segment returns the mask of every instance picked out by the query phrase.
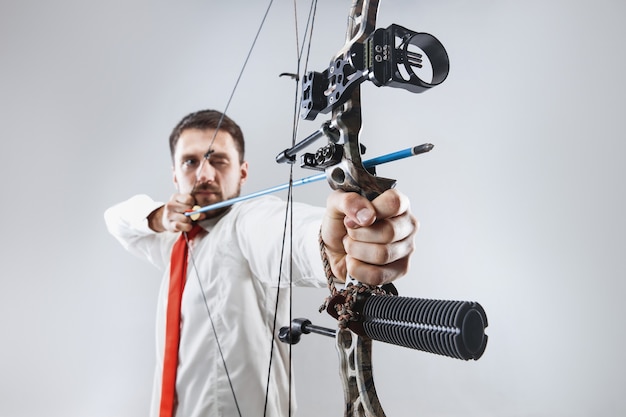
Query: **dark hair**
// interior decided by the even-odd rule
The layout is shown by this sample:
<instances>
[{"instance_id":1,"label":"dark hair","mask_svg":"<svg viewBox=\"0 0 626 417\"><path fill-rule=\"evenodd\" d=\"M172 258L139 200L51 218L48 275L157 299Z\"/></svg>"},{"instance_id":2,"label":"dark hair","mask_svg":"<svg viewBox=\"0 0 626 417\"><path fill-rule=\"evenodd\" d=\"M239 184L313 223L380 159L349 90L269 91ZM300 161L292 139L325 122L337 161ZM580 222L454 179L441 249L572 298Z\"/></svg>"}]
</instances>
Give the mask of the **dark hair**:
<instances>
[{"instance_id":1,"label":"dark hair","mask_svg":"<svg viewBox=\"0 0 626 417\"><path fill-rule=\"evenodd\" d=\"M198 129L202 130L209 129L217 129L229 133L235 142L235 146L239 154L239 158L240 162L244 162L245 146L243 134L241 128L230 118L221 112L214 110L200 110L184 117L176 126L173 130L169 138L170 151L173 160L176 145L183 131L187 129Z\"/></svg>"}]
</instances>

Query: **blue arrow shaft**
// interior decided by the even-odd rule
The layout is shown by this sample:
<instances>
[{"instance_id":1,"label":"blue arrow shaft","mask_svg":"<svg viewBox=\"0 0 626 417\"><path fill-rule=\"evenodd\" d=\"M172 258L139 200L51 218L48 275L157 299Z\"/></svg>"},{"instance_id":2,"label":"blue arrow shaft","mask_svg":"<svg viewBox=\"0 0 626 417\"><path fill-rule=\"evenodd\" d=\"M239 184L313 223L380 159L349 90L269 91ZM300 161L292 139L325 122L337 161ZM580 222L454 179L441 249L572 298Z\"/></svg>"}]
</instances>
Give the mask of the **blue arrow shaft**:
<instances>
[{"instance_id":1,"label":"blue arrow shaft","mask_svg":"<svg viewBox=\"0 0 626 417\"><path fill-rule=\"evenodd\" d=\"M202 213L230 206L236 203L259 197L265 195L278 192L289 188L289 183L285 183L249 194L222 201L211 205L205 206L197 210L185 213L186 216ZM426 152L430 151L433 146L429 144L425 144L379 156L363 162L363 167L368 168L402 159ZM307 177L294 181L292 185L295 187L325 179L327 174L322 173Z\"/></svg>"}]
</instances>

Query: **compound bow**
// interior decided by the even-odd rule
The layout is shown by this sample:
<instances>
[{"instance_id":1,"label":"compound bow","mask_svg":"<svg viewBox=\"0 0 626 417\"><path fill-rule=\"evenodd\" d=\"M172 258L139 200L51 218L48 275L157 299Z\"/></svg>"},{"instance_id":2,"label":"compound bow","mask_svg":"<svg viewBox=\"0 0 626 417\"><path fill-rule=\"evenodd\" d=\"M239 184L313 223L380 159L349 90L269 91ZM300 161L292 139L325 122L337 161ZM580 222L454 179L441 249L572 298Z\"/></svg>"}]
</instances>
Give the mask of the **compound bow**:
<instances>
[{"instance_id":1,"label":"compound bow","mask_svg":"<svg viewBox=\"0 0 626 417\"><path fill-rule=\"evenodd\" d=\"M363 148L359 141L362 122L361 113L360 84L368 80L379 86L402 88L417 93L425 91L443 82L448 75L449 63L445 48L435 37L426 33L418 33L394 24L385 29L375 29L379 0L354 0L349 15L346 43L332 59L327 69L322 72L307 72L302 84L301 116L308 120L314 120L318 114L332 112L331 121L324 124L321 130L328 139L328 144L313 154L305 153L302 157L302 167L324 170L331 188L359 193L371 200L386 190L395 186L396 180L376 176L374 170L364 167L361 157ZM415 299L396 296L395 288L374 288L351 281L342 291L335 288L332 272L326 268L331 296L325 306L330 315L340 320L336 336L346 407L345 416L380 417L385 415L377 396L372 374L371 347L373 339L467 360L480 358L485 349L487 338L483 331L487 325L486 313L478 303L468 302ZM328 335L332 334L332 330L313 326L307 319L297 319L288 327L281 329L281 340L295 344L302 333L314 332ZM278 155L277 161L295 161L294 151L304 146L300 144ZM429 68L430 80L424 80L424 70Z\"/></svg>"},{"instance_id":2,"label":"compound bow","mask_svg":"<svg viewBox=\"0 0 626 417\"><path fill-rule=\"evenodd\" d=\"M329 143L316 152L302 154L302 167L324 171L331 188L351 192L357 192L371 200L395 185L395 180L376 176L374 167L363 163L361 158L364 148L359 140L362 125L360 91L360 84L369 80L379 87L387 86L405 89L411 92L420 93L440 84L446 79L449 69L448 55L442 44L431 34L415 32L395 24L383 29L375 29L379 0L353 0L349 15L346 42L323 72L308 72L302 82L301 117L312 121L321 113L332 113L331 120L324 123L320 130L277 156L276 161L294 163L298 152L320 137L326 136ZM336 290L332 273L327 267L327 276L331 294L323 307L339 321L339 330L316 326L306 319L297 319L279 331L279 340L292 344L299 342L302 333L316 333L336 337L346 408L345 417L381 417L385 415L377 396L372 373L371 351L372 339L464 360L479 359L485 350L487 338L484 332L487 325L486 315L480 304L474 302L434 300L400 297L393 286L370 287L347 278L349 284L342 290ZM278 186L261 192L201 208L187 214L193 218L199 213L285 188ZM430 151L432 145L426 144L413 149L413 154Z\"/></svg>"}]
</instances>

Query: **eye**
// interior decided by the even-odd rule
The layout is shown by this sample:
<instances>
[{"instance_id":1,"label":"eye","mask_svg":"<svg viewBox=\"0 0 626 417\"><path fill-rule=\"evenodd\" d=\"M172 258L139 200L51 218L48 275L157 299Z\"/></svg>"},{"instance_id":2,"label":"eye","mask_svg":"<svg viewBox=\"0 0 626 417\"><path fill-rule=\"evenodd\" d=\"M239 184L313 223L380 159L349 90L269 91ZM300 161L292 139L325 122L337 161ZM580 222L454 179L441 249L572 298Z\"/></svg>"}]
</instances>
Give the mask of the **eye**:
<instances>
[{"instance_id":1,"label":"eye","mask_svg":"<svg viewBox=\"0 0 626 417\"><path fill-rule=\"evenodd\" d=\"M212 166L224 166L228 164L229 162L227 158L212 156L208 159Z\"/></svg>"},{"instance_id":2,"label":"eye","mask_svg":"<svg viewBox=\"0 0 626 417\"><path fill-rule=\"evenodd\" d=\"M194 170L198 167L199 163L199 160L195 158L189 158L184 160L183 160L181 165L184 170Z\"/></svg>"}]
</instances>

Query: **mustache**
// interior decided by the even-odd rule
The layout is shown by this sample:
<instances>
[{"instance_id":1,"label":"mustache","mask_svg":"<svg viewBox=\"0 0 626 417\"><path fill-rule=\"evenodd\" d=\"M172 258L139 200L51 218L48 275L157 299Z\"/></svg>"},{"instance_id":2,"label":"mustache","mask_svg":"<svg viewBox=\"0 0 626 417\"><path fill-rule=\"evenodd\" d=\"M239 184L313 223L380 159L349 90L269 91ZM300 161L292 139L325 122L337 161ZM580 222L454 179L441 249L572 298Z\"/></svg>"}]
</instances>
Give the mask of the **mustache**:
<instances>
[{"instance_id":1,"label":"mustache","mask_svg":"<svg viewBox=\"0 0 626 417\"><path fill-rule=\"evenodd\" d=\"M207 183L202 183L195 186L194 186L191 192L192 195L198 192L203 192L220 193L221 190L217 186L211 185Z\"/></svg>"}]
</instances>

